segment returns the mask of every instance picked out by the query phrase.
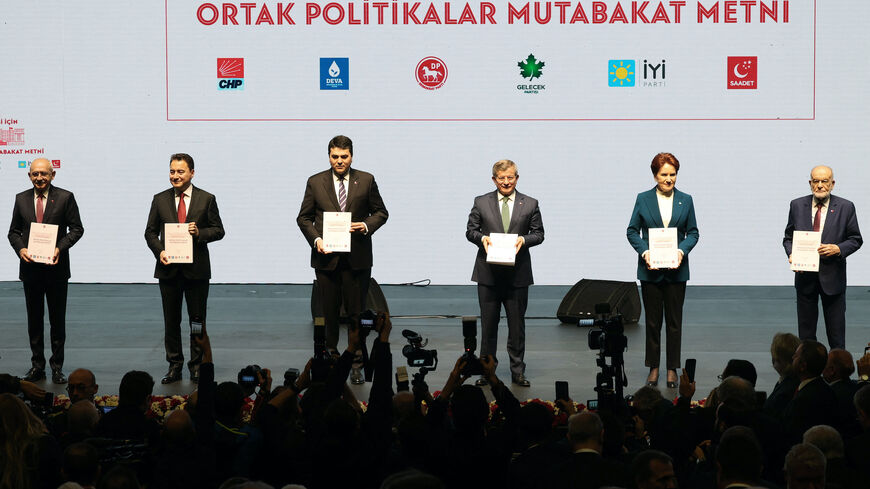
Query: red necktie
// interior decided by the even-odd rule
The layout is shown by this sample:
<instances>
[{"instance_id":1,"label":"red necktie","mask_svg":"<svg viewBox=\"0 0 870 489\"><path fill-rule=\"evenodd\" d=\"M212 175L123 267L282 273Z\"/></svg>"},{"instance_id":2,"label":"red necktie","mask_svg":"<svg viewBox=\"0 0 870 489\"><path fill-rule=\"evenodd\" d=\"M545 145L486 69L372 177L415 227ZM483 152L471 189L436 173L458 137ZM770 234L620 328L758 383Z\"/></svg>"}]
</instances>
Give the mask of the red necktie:
<instances>
[{"instance_id":1,"label":"red necktie","mask_svg":"<svg viewBox=\"0 0 870 489\"><path fill-rule=\"evenodd\" d=\"M821 213L822 213L823 203L821 202L817 202L817 212L816 212L813 224L813 231L817 233L820 229Z\"/></svg>"},{"instance_id":2,"label":"red necktie","mask_svg":"<svg viewBox=\"0 0 870 489\"><path fill-rule=\"evenodd\" d=\"M177 211L178 223L185 223L186 219L186 206L184 200L184 195L182 192L179 196L179 201Z\"/></svg>"},{"instance_id":3,"label":"red necktie","mask_svg":"<svg viewBox=\"0 0 870 489\"><path fill-rule=\"evenodd\" d=\"M43 203L44 195L40 193L37 196L36 213L36 217L37 223L42 223L44 215L44 205Z\"/></svg>"}]
</instances>

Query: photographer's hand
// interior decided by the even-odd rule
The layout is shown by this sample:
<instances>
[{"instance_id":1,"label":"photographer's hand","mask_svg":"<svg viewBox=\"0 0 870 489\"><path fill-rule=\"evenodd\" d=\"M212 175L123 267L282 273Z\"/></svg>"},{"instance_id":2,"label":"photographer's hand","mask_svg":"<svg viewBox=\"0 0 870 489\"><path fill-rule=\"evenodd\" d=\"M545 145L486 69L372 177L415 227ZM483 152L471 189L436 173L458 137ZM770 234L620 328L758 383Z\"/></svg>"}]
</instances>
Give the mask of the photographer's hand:
<instances>
[{"instance_id":1,"label":"photographer's hand","mask_svg":"<svg viewBox=\"0 0 870 489\"><path fill-rule=\"evenodd\" d=\"M377 319L377 323L380 333L379 340L384 343L389 343L389 338L391 331L392 326L390 318L388 314L384 313L378 315Z\"/></svg>"},{"instance_id":2,"label":"photographer's hand","mask_svg":"<svg viewBox=\"0 0 870 489\"><path fill-rule=\"evenodd\" d=\"M555 403L559 409L565 412L570 416L576 414L576 410L574 402L570 399L556 399Z\"/></svg>"},{"instance_id":3,"label":"photographer's hand","mask_svg":"<svg viewBox=\"0 0 870 489\"><path fill-rule=\"evenodd\" d=\"M691 400L695 392L695 382L692 382L689 380L687 372L683 369L680 377L679 390L679 396Z\"/></svg>"},{"instance_id":4,"label":"photographer's hand","mask_svg":"<svg viewBox=\"0 0 870 489\"><path fill-rule=\"evenodd\" d=\"M439 397L443 397L449 399L455 389L468 379L469 375L462 375L462 372L465 368L467 363L464 358L465 357L460 356L451 372Z\"/></svg>"},{"instance_id":5,"label":"photographer's hand","mask_svg":"<svg viewBox=\"0 0 870 489\"><path fill-rule=\"evenodd\" d=\"M35 401L42 401L45 397L46 391L41 388L33 383L25 380L20 380L20 389L25 396L29 399Z\"/></svg>"},{"instance_id":6,"label":"photographer's hand","mask_svg":"<svg viewBox=\"0 0 870 489\"><path fill-rule=\"evenodd\" d=\"M258 381L261 388L263 390L267 393L271 392L271 388L273 380L272 378L270 369L264 368L258 373Z\"/></svg>"},{"instance_id":7,"label":"photographer's hand","mask_svg":"<svg viewBox=\"0 0 870 489\"><path fill-rule=\"evenodd\" d=\"M497 365L495 359L493 355L482 355L480 358L480 362L483 369L484 375L488 381L491 386L499 385L499 380L496 375L496 369Z\"/></svg>"},{"instance_id":8,"label":"photographer's hand","mask_svg":"<svg viewBox=\"0 0 870 489\"><path fill-rule=\"evenodd\" d=\"M297 393L301 392L309 387L311 382L311 371L313 359L309 359L305 366L303 370L298 377L296 383L296 391Z\"/></svg>"},{"instance_id":9,"label":"photographer's hand","mask_svg":"<svg viewBox=\"0 0 870 489\"><path fill-rule=\"evenodd\" d=\"M205 324L203 324L202 329L202 333L200 336L192 335L191 337L191 341L198 346L201 350L203 354L202 361L204 363L213 363L212 350L210 344L210 339L207 333Z\"/></svg>"}]
</instances>

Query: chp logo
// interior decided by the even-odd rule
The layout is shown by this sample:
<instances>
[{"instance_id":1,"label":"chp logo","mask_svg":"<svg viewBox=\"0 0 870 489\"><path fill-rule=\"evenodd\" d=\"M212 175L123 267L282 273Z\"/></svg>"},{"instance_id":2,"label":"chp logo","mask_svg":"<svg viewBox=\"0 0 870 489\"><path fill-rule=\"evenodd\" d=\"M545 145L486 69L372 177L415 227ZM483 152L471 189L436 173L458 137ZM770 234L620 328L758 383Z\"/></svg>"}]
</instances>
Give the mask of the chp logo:
<instances>
[{"instance_id":1,"label":"chp logo","mask_svg":"<svg viewBox=\"0 0 870 489\"><path fill-rule=\"evenodd\" d=\"M349 90L349 58L320 58L320 90Z\"/></svg>"},{"instance_id":2,"label":"chp logo","mask_svg":"<svg viewBox=\"0 0 870 489\"><path fill-rule=\"evenodd\" d=\"M727 59L727 89L757 89L757 72L758 66L757 56L749 56L735 57L729 56Z\"/></svg>"},{"instance_id":3,"label":"chp logo","mask_svg":"<svg viewBox=\"0 0 870 489\"><path fill-rule=\"evenodd\" d=\"M218 90L244 90L244 58L217 58L217 68Z\"/></svg>"},{"instance_id":4,"label":"chp logo","mask_svg":"<svg viewBox=\"0 0 870 489\"><path fill-rule=\"evenodd\" d=\"M446 65L441 59L433 56L427 56L420 61L417 66L415 72L416 80L421 87L430 90L435 90L441 87L445 83L448 73Z\"/></svg>"},{"instance_id":5,"label":"chp logo","mask_svg":"<svg viewBox=\"0 0 870 489\"><path fill-rule=\"evenodd\" d=\"M534 55L530 53L525 60L521 60L516 64L520 69L519 73L522 78L527 78L531 82L536 78L540 78L543 74L544 61L536 59ZM517 85L517 90L529 94L536 94L546 89L545 84L532 84L528 85L524 84Z\"/></svg>"}]
</instances>

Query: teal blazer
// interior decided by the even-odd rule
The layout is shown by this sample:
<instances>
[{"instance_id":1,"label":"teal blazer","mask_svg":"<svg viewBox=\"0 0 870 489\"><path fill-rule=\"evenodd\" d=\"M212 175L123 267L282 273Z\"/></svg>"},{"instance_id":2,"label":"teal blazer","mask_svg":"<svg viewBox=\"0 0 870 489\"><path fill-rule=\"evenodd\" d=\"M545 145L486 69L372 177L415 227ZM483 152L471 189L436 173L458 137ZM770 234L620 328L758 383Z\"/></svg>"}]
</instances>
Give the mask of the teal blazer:
<instances>
[{"instance_id":1,"label":"teal blazer","mask_svg":"<svg viewBox=\"0 0 870 489\"><path fill-rule=\"evenodd\" d=\"M629 242L638 254L637 278L641 281L656 282L686 282L689 278L689 253L697 243L699 237L692 197L674 188L672 216L668 227L676 227L678 231L678 247L683 253L683 258L681 264L677 269L649 270L641 254L649 250L649 242L648 229L664 227L659 209L655 188L638 194L626 233Z\"/></svg>"}]
</instances>

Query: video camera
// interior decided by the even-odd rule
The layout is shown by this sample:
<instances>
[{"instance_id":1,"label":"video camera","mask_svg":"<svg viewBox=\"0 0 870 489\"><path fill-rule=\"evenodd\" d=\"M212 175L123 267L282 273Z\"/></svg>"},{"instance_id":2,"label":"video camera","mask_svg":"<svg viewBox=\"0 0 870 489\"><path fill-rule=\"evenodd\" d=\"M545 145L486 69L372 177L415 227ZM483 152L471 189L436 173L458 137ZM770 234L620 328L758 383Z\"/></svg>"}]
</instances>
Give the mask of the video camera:
<instances>
[{"instance_id":1,"label":"video camera","mask_svg":"<svg viewBox=\"0 0 870 489\"><path fill-rule=\"evenodd\" d=\"M50 392L46 392L42 398L38 400L33 400L26 397L23 393L19 393L18 396L37 417L42 420L46 420L51 415L56 412L63 410L63 407L54 405L55 397L54 393Z\"/></svg>"},{"instance_id":2,"label":"video camera","mask_svg":"<svg viewBox=\"0 0 870 489\"><path fill-rule=\"evenodd\" d=\"M597 365L602 369L596 376L596 385L595 390L598 394L598 408L613 412L622 411L627 407L623 398L623 387L628 385L625 373L623 352L627 349L627 339L624 333L623 317L619 314L611 314L611 309L608 303L595 304L596 319L581 319L578 326L591 326L598 329L591 329L588 334L588 345L591 350L598 350ZM607 361L607 357L611 358L611 365Z\"/></svg>"},{"instance_id":3,"label":"video camera","mask_svg":"<svg viewBox=\"0 0 870 489\"><path fill-rule=\"evenodd\" d=\"M412 385L417 386L425 383L425 377L427 373L436 369L438 364L437 351L433 349L429 350L423 349L428 343L428 339L424 340L419 334L411 330L406 329L401 332L408 342L408 344L403 346L402 351L407 360L408 366L413 367L419 367L419 372L413 375Z\"/></svg>"},{"instance_id":4,"label":"video camera","mask_svg":"<svg viewBox=\"0 0 870 489\"><path fill-rule=\"evenodd\" d=\"M464 376L483 375L483 368L478 357L474 353L477 347L477 317L473 316L462 316L462 326L464 341L464 351L462 358L465 362L465 366L461 373Z\"/></svg>"}]
</instances>

